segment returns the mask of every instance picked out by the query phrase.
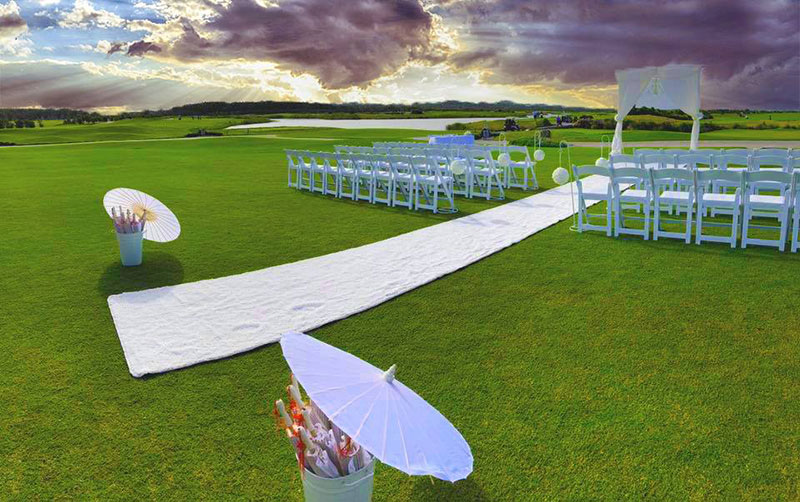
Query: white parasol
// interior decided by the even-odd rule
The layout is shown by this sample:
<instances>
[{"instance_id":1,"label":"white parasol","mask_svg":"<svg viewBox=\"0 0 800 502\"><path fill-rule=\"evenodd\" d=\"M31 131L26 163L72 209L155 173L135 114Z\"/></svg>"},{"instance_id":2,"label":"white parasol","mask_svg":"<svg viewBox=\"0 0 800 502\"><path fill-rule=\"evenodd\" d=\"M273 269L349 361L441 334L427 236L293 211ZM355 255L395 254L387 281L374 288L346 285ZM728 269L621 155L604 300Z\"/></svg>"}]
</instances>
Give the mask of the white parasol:
<instances>
[{"instance_id":1,"label":"white parasol","mask_svg":"<svg viewBox=\"0 0 800 502\"><path fill-rule=\"evenodd\" d=\"M103 200L103 204L108 214L112 217L112 209L121 207L125 210L129 210L140 219L144 214L145 222L143 234L144 239L159 242L166 242L174 240L180 235L181 228L177 218L166 206L157 199L143 192L127 188L116 188L106 193Z\"/></svg>"},{"instance_id":2,"label":"white parasol","mask_svg":"<svg viewBox=\"0 0 800 502\"><path fill-rule=\"evenodd\" d=\"M280 341L284 356L292 371L312 400L340 429L367 451L383 462L411 475L431 475L447 481L455 481L466 478L473 470L473 458L468 444L452 424L433 407L395 378L395 365L385 372L346 352L301 333L287 333Z\"/></svg>"}]
</instances>

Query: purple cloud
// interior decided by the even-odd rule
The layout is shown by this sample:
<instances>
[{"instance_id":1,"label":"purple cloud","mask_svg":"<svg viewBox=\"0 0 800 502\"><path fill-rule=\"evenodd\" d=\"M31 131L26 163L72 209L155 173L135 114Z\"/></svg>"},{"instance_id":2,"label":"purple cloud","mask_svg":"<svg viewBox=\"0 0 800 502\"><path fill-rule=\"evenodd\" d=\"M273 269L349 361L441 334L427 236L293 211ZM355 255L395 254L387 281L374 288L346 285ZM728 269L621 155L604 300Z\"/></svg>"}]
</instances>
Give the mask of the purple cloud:
<instances>
[{"instance_id":1,"label":"purple cloud","mask_svg":"<svg viewBox=\"0 0 800 502\"><path fill-rule=\"evenodd\" d=\"M490 70L487 82L520 85L556 81L571 86L614 83L615 69L673 63L698 63L704 65L704 93L717 106L764 106L782 108L800 108L800 3L794 0L688 0L665 2L660 0L555 2L540 0L499 0L495 2L465 0L448 3L438 9L445 18L462 20L467 48L448 59L453 68Z\"/></svg>"},{"instance_id":2,"label":"purple cloud","mask_svg":"<svg viewBox=\"0 0 800 502\"><path fill-rule=\"evenodd\" d=\"M159 53L163 50L156 44L144 41L138 41L132 43L128 46L126 54L129 56L137 57L141 57L150 52ZM109 55L113 53L114 48L112 45L112 49L108 51Z\"/></svg>"},{"instance_id":3,"label":"purple cloud","mask_svg":"<svg viewBox=\"0 0 800 502\"><path fill-rule=\"evenodd\" d=\"M394 71L410 60L440 61L442 56L432 39L432 15L424 10L419 0L365 0L341 2L326 0L297 0L282 2L278 5L265 7L254 0L233 0L227 5L208 3L217 13L212 20L202 26L202 32L212 31L216 36L204 38L188 20L183 20L183 34L164 48L163 56L185 62L240 59L275 62L292 71L314 74L327 88L340 88L364 84Z\"/></svg>"},{"instance_id":4,"label":"purple cloud","mask_svg":"<svg viewBox=\"0 0 800 502\"><path fill-rule=\"evenodd\" d=\"M23 18L20 15L19 8L15 2L11 2L5 5L0 4L0 39L5 38L12 38L24 33L27 29L27 25Z\"/></svg>"}]
</instances>

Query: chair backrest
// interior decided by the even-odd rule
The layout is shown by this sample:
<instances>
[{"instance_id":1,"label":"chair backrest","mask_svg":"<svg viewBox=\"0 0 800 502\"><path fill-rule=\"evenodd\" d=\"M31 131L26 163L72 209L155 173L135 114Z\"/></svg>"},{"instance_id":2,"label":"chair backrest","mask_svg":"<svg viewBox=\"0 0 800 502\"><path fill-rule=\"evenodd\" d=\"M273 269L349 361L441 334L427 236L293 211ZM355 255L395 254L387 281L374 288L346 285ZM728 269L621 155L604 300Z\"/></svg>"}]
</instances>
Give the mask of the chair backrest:
<instances>
[{"instance_id":1,"label":"chair backrest","mask_svg":"<svg viewBox=\"0 0 800 502\"><path fill-rule=\"evenodd\" d=\"M388 157L391 169L394 174L413 174L413 165L412 160L410 156L405 155L390 154Z\"/></svg>"},{"instance_id":2,"label":"chair backrest","mask_svg":"<svg viewBox=\"0 0 800 502\"><path fill-rule=\"evenodd\" d=\"M673 180L680 180L689 182L694 185L695 180L694 171L688 169L674 168L666 168L662 169L651 169L650 172L652 182L654 187L663 184L670 184L671 186Z\"/></svg>"},{"instance_id":3,"label":"chair backrest","mask_svg":"<svg viewBox=\"0 0 800 502\"><path fill-rule=\"evenodd\" d=\"M739 167L748 168L750 163L750 158L748 154L741 154L727 153L727 151L721 155L714 156L714 161L718 169L727 169L730 167Z\"/></svg>"},{"instance_id":4,"label":"chair backrest","mask_svg":"<svg viewBox=\"0 0 800 502\"><path fill-rule=\"evenodd\" d=\"M751 171L745 172L745 182L748 186L752 183L765 182L775 182L787 185L792 182L792 173L782 171L764 170L759 171Z\"/></svg>"},{"instance_id":5,"label":"chair backrest","mask_svg":"<svg viewBox=\"0 0 800 502\"><path fill-rule=\"evenodd\" d=\"M676 155L684 155L690 153L690 150L686 149L677 148L674 148L670 149L664 149L659 152L663 154Z\"/></svg>"},{"instance_id":6,"label":"chair backrest","mask_svg":"<svg viewBox=\"0 0 800 502\"><path fill-rule=\"evenodd\" d=\"M575 179L579 181L581 176L588 175L598 175L605 176L610 178L611 174L610 169L606 167L597 166L593 165L580 165L582 166L573 165L572 168Z\"/></svg>"},{"instance_id":7,"label":"chair backrest","mask_svg":"<svg viewBox=\"0 0 800 502\"><path fill-rule=\"evenodd\" d=\"M728 155L739 155L750 156L752 152L751 151L750 149L744 148L734 148L730 149L723 149L723 154Z\"/></svg>"},{"instance_id":8,"label":"chair backrest","mask_svg":"<svg viewBox=\"0 0 800 502\"><path fill-rule=\"evenodd\" d=\"M611 167L618 166L616 165L625 166L634 166L638 165L638 159L634 155L624 154L612 154L609 158L609 163Z\"/></svg>"},{"instance_id":9,"label":"chair backrest","mask_svg":"<svg viewBox=\"0 0 800 502\"><path fill-rule=\"evenodd\" d=\"M689 169L696 169L699 167L704 167L713 168L713 155L709 153L703 153L685 152L676 155L678 164Z\"/></svg>"},{"instance_id":10,"label":"chair backrest","mask_svg":"<svg viewBox=\"0 0 800 502\"><path fill-rule=\"evenodd\" d=\"M724 169L711 169L713 170L701 171L696 172L698 187L699 190L705 190L707 183L715 181L721 181L734 182L738 184L741 189L744 185L744 171L731 171Z\"/></svg>"},{"instance_id":11,"label":"chair backrest","mask_svg":"<svg viewBox=\"0 0 800 502\"><path fill-rule=\"evenodd\" d=\"M789 160L788 156L775 156L761 155L757 156L755 155L751 157L751 169L757 171L767 166L779 167L786 171L789 169Z\"/></svg>"},{"instance_id":12,"label":"chair backrest","mask_svg":"<svg viewBox=\"0 0 800 502\"><path fill-rule=\"evenodd\" d=\"M415 177L419 179L423 176L438 173L438 165L433 165L429 164L429 158L425 155L412 155L409 157L411 168Z\"/></svg>"},{"instance_id":13,"label":"chair backrest","mask_svg":"<svg viewBox=\"0 0 800 502\"><path fill-rule=\"evenodd\" d=\"M507 152L508 152L510 156L514 152L523 154L526 162L530 163L531 159L527 146L519 145L511 145L506 147Z\"/></svg>"},{"instance_id":14,"label":"chair backrest","mask_svg":"<svg viewBox=\"0 0 800 502\"><path fill-rule=\"evenodd\" d=\"M494 168L494 160L491 154L487 149L474 148L465 151L468 163L473 168L481 168L485 169L490 168Z\"/></svg>"},{"instance_id":15,"label":"chair backrest","mask_svg":"<svg viewBox=\"0 0 800 502\"><path fill-rule=\"evenodd\" d=\"M656 154L646 154L638 157L642 167L660 169L664 169L670 167L675 167L677 164L675 155L658 153Z\"/></svg>"},{"instance_id":16,"label":"chair backrest","mask_svg":"<svg viewBox=\"0 0 800 502\"><path fill-rule=\"evenodd\" d=\"M790 155L790 149L782 148L762 148L754 150L752 154L755 158L766 157L784 157L788 158Z\"/></svg>"},{"instance_id":17,"label":"chair backrest","mask_svg":"<svg viewBox=\"0 0 800 502\"><path fill-rule=\"evenodd\" d=\"M615 167L612 165L609 170L612 184L615 195L619 195L620 191L620 184L633 184L637 186L645 186L649 190L649 186L650 180L648 170L641 167Z\"/></svg>"},{"instance_id":18,"label":"chair backrest","mask_svg":"<svg viewBox=\"0 0 800 502\"><path fill-rule=\"evenodd\" d=\"M661 149L638 148L637 147L634 151L633 155L637 157L644 155L650 155L663 153Z\"/></svg>"}]
</instances>

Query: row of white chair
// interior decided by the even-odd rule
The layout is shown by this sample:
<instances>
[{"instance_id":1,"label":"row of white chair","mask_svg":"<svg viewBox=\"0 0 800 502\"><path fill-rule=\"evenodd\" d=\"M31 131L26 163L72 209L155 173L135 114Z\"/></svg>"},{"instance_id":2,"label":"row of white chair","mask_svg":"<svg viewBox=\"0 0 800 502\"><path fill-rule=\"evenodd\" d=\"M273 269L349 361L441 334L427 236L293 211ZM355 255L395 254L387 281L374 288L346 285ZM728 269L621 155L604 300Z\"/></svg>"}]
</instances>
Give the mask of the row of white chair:
<instances>
[{"instance_id":1,"label":"row of white chair","mask_svg":"<svg viewBox=\"0 0 800 502\"><path fill-rule=\"evenodd\" d=\"M741 219L741 247L746 248L748 244L771 246L784 251L791 211L793 211L791 251L795 253L800 246L797 233L800 228L800 170L793 173L771 170L749 171L737 171L722 169L650 168L641 166L625 167L572 166L578 193L578 230L601 230L611 237L613 213L613 235L630 234L649 239L651 215L653 220L652 231L653 238L665 237L682 239L687 243L691 242L693 219L696 215L695 240L697 244L706 241L729 243L732 248L736 246ZM714 226L731 226L731 236L708 235L703 233L703 219L708 210L732 215L732 222L728 224L712 222ZM685 225L685 232L670 232L661 229L662 218L661 211L664 206L680 208L686 215L684 220L677 220ZM642 229L624 226L626 217L623 211L627 203L642 207L643 217L644 224ZM603 201L607 203L604 225L592 224L589 219L598 216L587 212L587 201ZM599 175L609 179L604 191L586 190L581 179L587 175ZM779 231L779 239L752 238L749 234L751 228L769 228ZM766 227L751 223L754 216L776 218L780 226ZM734 189L733 193L714 193L714 186L723 186ZM766 187L775 190L769 194L758 193ZM687 189L683 191L676 186L676 181Z\"/></svg>"},{"instance_id":2,"label":"row of white chair","mask_svg":"<svg viewBox=\"0 0 800 502\"><path fill-rule=\"evenodd\" d=\"M501 169L504 188L520 188L524 190L535 190L539 188L535 172L535 161L531 159L527 147L518 145L457 145L401 142L373 142L373 151L380 153L389 153L404 149L446 152L450 157L466 159L466 152L477 150L483 150L489 153L495 162Z\"/></svg>"},{"instance_id":3,"label":"row of white chair","mask_svg":"<svg viewBox=\"0 0 800 502\"><path fill-rule=\"evenodd\" d=\"M419 148L395 147L397 148L336 146L337 153L345 157L355 155L373 155L381 157L391 156L414 157L430 159L439 165L445 174L453 178L453 186L454 194L464 196L469 198L478 197L497 200L505 199L505 184L506 168L500 165L493 157L491 151L481 148L457 150L445 148L434 148L424 144Z\"/></svg>"},{"instance_id":4,"label":"row of white chair","mask_svg":"<svg viewBox=\"0 0 800 502\"><path fill-rule=\"evenodd\" d=\"M429 156L384 155L365 153L335 153L298 150L286 150L288 165L288 183L290 187L345 198L396 207L406 207L410 209L428 209L434 212L457 212L454 199L454 178L440 159ZM440 199L446 203L445 207L439 207Z\"/></svg>"}]
</instances>

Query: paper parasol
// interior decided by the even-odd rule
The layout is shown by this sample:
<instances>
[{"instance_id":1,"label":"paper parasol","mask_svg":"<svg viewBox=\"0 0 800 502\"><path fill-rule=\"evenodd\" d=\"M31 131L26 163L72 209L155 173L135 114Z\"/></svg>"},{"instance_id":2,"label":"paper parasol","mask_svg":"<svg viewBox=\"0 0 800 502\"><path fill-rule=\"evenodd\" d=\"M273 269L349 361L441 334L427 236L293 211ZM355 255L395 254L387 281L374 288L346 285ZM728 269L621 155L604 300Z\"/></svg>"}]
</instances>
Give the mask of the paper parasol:
<instances>
[{"instance_id":1,"label":"paper parasol","mask_svg":"<svg viewBox=\"0 0 800 502\"><path fill-rule=\"evenodd\" d=\"M346 352L300 333L287 333L280 341L284 356L293 373L314 403L345 433L366 450L383 462L411 475L431 475L446 481L455 481L466 478L473 470L473 458L468 444L452 424L433 407L394 377L396 370L394 366L385 372Z\"/></svg>"},{"instance_id":2,"label":"paper parasol","mask_svg":"<svg viewBox=\"0 0 800 502\"><path fill-rule=\"evenodd\" d=\"M166 242L174 240L180 235L181 228L177 218L164 204L157 199L143 192L127 188L116 188L106 193L103 200L103 204L110 218L112 209L121 207L125 210L129 210L139 218L145 215L145 226L142 238L157 242Z\"/></svg>"}]
</instances>

